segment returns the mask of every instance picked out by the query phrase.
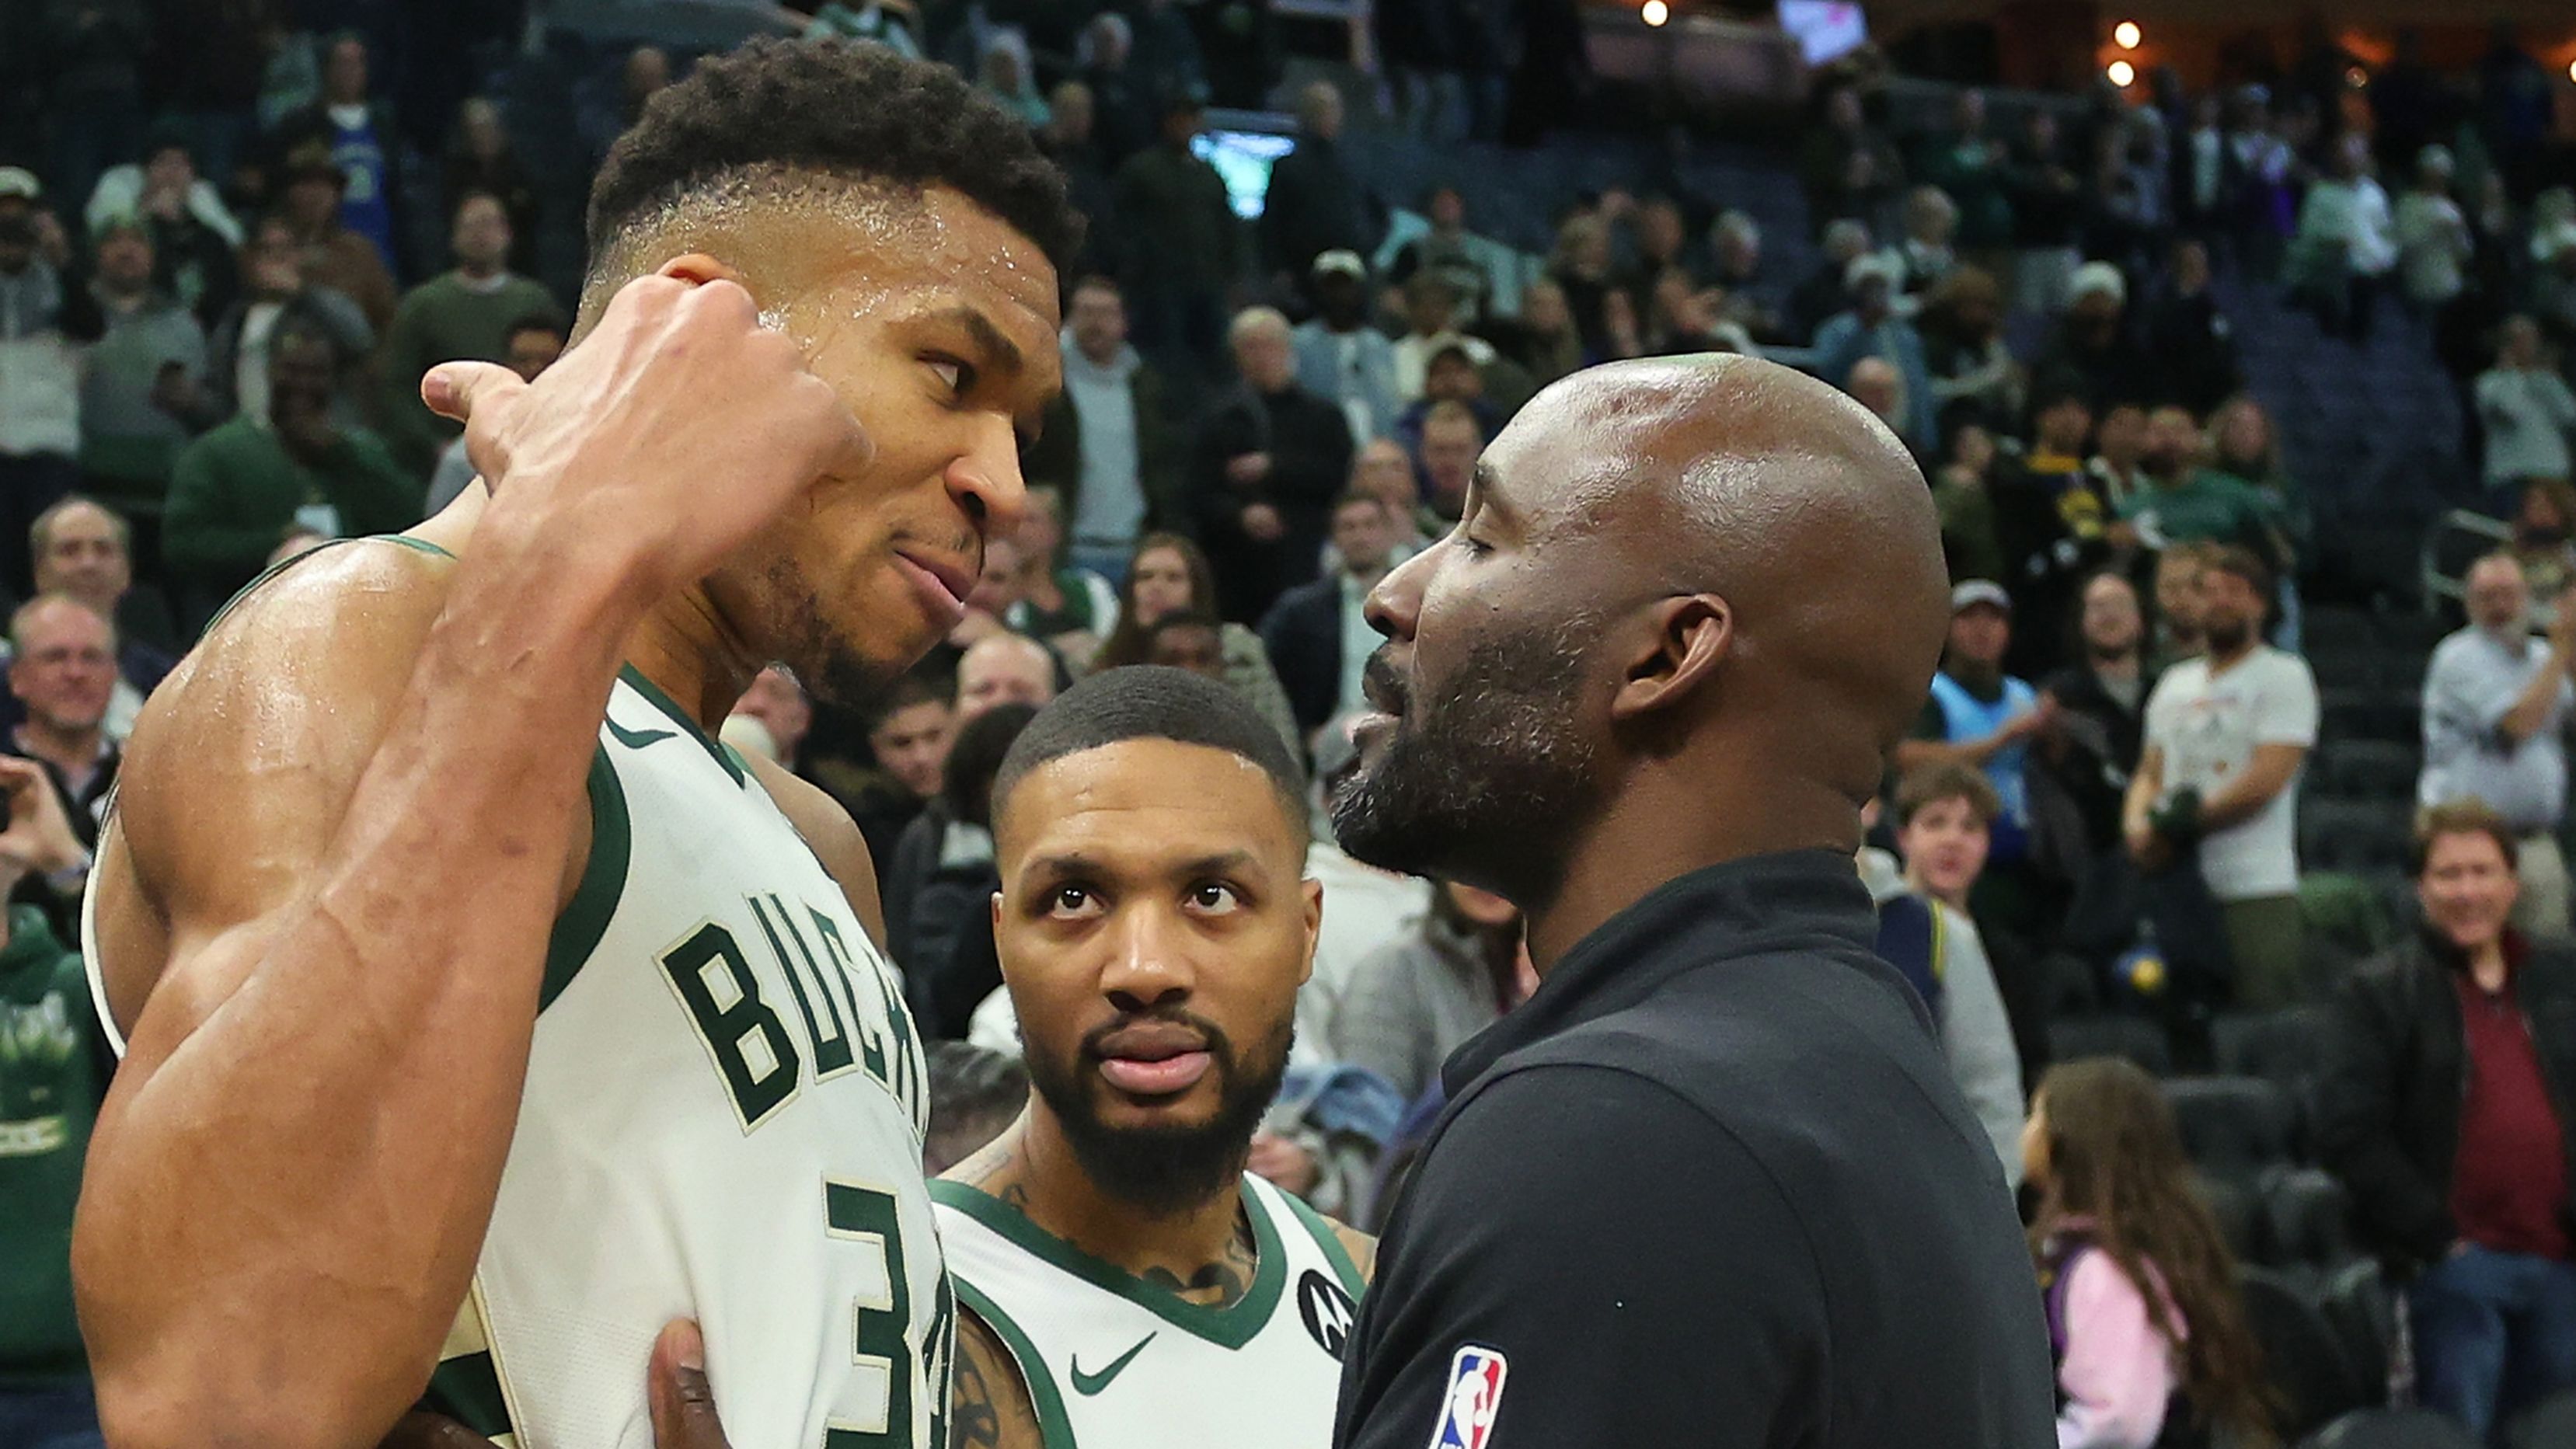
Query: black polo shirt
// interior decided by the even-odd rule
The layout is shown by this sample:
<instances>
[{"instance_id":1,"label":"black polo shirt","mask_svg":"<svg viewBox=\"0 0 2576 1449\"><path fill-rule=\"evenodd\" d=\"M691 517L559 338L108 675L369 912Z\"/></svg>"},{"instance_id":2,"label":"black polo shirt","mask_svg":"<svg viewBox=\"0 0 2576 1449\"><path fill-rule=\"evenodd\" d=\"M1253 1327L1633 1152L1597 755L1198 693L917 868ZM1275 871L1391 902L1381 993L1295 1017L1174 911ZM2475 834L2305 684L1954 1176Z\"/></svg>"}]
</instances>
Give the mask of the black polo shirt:
<instances>
[{"instance_id":1,"label":"black polo shirt","mask_svg":"<svg viewBox=\"0 0 2576 1449\"><path fill-rule=\"evenodd\" d=\"M1847 855L1815 850L1728 863L1669 882L1577 944L1526 1004L1459 1050L1443 1069L1451 1098L1386 1233L1346 1360L1335 1443L1345 1449L1564 1449L1574 1446L1791 1446L1813 1449L2054 1449L2052 1368L2034 1273L1992 1146L1953 1086L1920 1003L1872 949L1876 917Z\"/></svg>"}]
</instances>

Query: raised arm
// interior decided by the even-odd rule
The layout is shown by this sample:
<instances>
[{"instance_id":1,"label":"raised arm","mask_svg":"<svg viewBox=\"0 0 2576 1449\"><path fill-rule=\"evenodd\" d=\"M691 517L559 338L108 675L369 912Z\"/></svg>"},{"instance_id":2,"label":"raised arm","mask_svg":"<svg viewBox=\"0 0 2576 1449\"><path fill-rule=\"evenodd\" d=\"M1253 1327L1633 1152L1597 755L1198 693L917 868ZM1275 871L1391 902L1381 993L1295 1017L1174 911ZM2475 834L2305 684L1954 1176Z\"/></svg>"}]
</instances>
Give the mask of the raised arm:
<instances>
[{"instance_id":1,"label":"raised arm","mask_svg":"<svg viewBox=\"0 0 2576 1449\"><path fill-rule=\"evenodd\" d=\"M577 843L586 764L624 643L649 607L700 577L810 482L865 450L855 422L784 337L761 330L740 287L656 277L629 284L585 343L534 387L480 366L433 375L431 399L470 422L469 445L496 491L444 596L419 605L362 577L280 584L227 622L173 689L156 698L131 748L118 844L103 860L101 958L139 1006L127 1061L99 1117L73 1250L80 1304L106 1429L117 1444L353 1445L375 1442L420 1392L471 1274L513 1128L548 934Z\"/></svg>"}]
</instances>

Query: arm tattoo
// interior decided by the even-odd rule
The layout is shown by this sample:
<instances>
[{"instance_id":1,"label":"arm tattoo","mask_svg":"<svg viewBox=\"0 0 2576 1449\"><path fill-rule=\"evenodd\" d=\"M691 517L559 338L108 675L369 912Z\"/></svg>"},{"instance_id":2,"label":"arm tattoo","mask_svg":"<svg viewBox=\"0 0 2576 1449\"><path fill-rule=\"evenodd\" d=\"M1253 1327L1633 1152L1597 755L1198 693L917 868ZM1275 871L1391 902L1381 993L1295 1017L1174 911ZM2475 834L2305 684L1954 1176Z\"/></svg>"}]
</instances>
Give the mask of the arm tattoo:
<instances>
[{"instance_id":1,"label":"arm tattoo","mask_svg":"<svg viewBox=\"0 0 2576 1449\"><path fill-rule=\"evenodd\" d=\"M961 1309L958 1319L957 1351L952 1394L951 1433L947 1449L1043 1449L1044 1438L1030 1396L1006 1350L971 1310Z\"/></svg>"},{"instance_id":2,"label":"arm tattoo","mask_svg":"<svg viewBox=\"0 0 2576 1449\"><path fill-rule=\"evenodd\" d=\"M979 1354L966 1351L966 1335L961 1332L959 1339L960 1350L955 1368L951 1420L951 1449L997 1449L1000 1431L999 1419L993 1405L992 1394Z\"/></svg>"}]
</instances>

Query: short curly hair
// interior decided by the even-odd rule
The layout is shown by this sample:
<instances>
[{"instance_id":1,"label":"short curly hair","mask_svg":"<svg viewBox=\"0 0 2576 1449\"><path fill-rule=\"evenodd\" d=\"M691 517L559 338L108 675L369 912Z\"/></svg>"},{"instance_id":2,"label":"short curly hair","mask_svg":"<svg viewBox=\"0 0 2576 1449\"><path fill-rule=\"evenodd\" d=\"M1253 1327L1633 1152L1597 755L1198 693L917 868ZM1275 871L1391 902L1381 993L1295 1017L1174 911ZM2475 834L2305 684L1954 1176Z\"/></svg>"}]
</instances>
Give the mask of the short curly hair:
<instances>
[{"instance_id":1,"label":"short curly hair","mask_svg":"<svg viewBox=\"0 0 2576 1449\"><path fill-rule=\"evenodd\" d=\"M1082 224L1059 170L1041 153L1026 125L945 66L907 59L876 43L756 39L731 52L702 60L687 77L653 96L639 121L613 144L592 187L585 234L594 270L612 256L620 229L752 168L808 170L914 190L940 184L966 196L1030 239L1061 272L1078 247Z\"/></svg>"}]
</instances>

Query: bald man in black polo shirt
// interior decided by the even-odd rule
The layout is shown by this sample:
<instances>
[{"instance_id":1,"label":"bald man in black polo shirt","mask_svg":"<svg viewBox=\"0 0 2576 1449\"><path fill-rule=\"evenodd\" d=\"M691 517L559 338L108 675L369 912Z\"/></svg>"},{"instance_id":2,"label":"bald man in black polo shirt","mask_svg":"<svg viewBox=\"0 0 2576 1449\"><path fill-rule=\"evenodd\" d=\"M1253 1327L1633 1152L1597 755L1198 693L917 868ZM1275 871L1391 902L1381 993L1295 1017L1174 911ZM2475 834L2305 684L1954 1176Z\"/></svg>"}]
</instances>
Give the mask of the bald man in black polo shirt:
<instances>
[{"instance_id":1,"label":"bald man in black polo shirt","mask_svg":"<svg viewBox=\"0 0 2576 1449\"><path fill-rule=\"evenodd\" d=\"M1360 766L1334 800L1340 843L1369 863L1469 882L1522 905L1543 984L1526 1005L1455 1054L1443 1073L1451 1101L1394 1216L1347 1355L1336 1444L1353 1449L1562 1449L1566 1446L1800 1446L1804 1449L2039 1449L2054 1443L2050 1354L2029 1261L1993 1149L1952 1085L1922 1004L1872 950L1875 917L1849 864L1886 757L1918 712L1945 635L1947 590L1933 505L1902 444L1849 399L1786 369L1740 357L1622 363L1578 374L1540 394L1484 454L1457 530L1383 581L1368 608L1388 643L1369 661Z\"/></svg>"}]
</instances>

